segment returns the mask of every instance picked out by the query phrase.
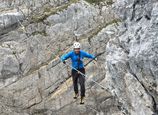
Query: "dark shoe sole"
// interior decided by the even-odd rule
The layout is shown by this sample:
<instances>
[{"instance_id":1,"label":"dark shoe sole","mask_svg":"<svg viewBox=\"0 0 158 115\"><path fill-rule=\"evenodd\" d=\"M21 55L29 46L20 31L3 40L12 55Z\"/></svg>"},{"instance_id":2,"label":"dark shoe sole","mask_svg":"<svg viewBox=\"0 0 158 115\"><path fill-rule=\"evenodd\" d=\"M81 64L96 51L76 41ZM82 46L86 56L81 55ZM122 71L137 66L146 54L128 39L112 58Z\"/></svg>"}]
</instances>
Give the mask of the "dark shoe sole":
<instances>
[{"instance_id":1,"label":"dark shoe sole","mask_svg":"<svg viewBox=\"0 0 158 115\"><path fill-rule=\"evenodd\" d=\"M74 97L74 99L77 99L77 97Z\"/></svg>"},{"instance_id":2,"label":"dark shoe sole","mask_svg":"<svg viewBox=\"0 0 158 115\"><path fill-rule=\"evenodd\" d=\"M85 103L81 102L79 103L82 105Z\"/></svg>"},{"instance_id":3,"label":"dark shoe sole","mask_svg":"<svg viewBox=\"0 0 158 115\"><path fill-rule=\"evenodd\" d=\"M80 96L78 95L77 95L72 98L76 99Z\"/></svg>"}]
</instances>

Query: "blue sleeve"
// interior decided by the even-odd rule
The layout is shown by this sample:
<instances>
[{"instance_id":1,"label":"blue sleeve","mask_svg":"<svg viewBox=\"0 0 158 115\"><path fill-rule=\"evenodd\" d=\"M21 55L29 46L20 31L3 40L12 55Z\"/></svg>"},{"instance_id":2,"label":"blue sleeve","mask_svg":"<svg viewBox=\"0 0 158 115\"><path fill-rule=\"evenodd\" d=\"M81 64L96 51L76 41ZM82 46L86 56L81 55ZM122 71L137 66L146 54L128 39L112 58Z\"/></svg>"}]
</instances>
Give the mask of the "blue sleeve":
<instances>
[{"instance_id":1,"label":"blue sleeve","mask_svg":"<svg viewBox=\"0 0 158 115\"><path fill-rule=\"evenodd\" d=\"M95 56L86 52L82 51L83 53L83 55L84 57L94 59L95 57Z\"/></svg>"},{"instance_id":2,"label":"blue sleeve","mask_svg":"<svg viewBox=\"0 0 158 115\"><path fill-rule=\"evenodd\" d=\"M60 61L64 61L68 59L69 57L70 59L70 57L72 53L73 52L70 52L64 55L62 55L60 59L62 60Z\"/></svg>"}]
</instances>

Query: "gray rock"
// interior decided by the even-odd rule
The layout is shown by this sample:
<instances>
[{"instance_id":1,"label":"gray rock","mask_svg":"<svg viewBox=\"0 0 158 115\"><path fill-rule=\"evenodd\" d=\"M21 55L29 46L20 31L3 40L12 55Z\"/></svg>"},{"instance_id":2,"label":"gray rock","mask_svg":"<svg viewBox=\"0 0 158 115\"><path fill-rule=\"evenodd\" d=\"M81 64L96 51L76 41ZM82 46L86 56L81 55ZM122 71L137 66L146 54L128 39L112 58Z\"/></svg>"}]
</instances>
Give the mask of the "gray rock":
<instances>
[{"instance_id":1,"label":"gray rock","mask_svg":"<svg viewBox=\"0 0 158 115\"><path fill-rule=\"evenodd\" d=\"M21 13L15 12L12 12L8 13L4 13L0 14L0 35L4 34L10 31L11 31L11 30L16 28L18 24L18 21L22 21L24 17L23 16Z\"/></svg>"},{"instance_id":2,"label":"gray rock","mask_svg":"<svg viewBox=\"0 0 158 115\"><path fill-rule=\"evenodd\" d=\"M19 69L19 65L15 57L11 56L6 56L5 60L4 58L3 66L1 72L2 78L5 79L6 79L13 76L14 75L18 73Z\"/></svg>"},{"instance_id":3,"label":"gray rock","mask_svg":"<svg viewBox=\"0 0 158 115\"><path fill-rule=\"evenodd\" d=\"M107 63L107 80L109 81L109 85L112 91L119 99L122 104L123 102L123 110L125 110L126 114L139 115L147 115L156 114L157 110L156 106L158 102L157 97L157 89L158 89L157 85L158 81L157 66L156 62L157 58L157 52L156 54L157 44L157 27L155 23L155 19L157 18L155 11L155 7L157 3L156 1L144 1L146 0L139 1L135 1L130 0L126 1L121 1L115 4L117 12L120 14L124 22L120 26L119 30L126 30L115 35L118 36L110 40L107 46L107 57L106 55Z\"/></svg>"},{"instance_id":4,"label":"gray rock","mask_svg":"<svg viewBox=\"0 0 158 115\"><path fill-rule=\"evenodd\" d=\"M7 25L5 28L7 31L2 31L3 35L0 36L0 104L0 114L17 115L25 114L42 115L62 115L60 114L78 115L82 114L89 115L148 115L157 114L158 94L158 90L157 85L158 81L157 58L158 26L157 28L158 16L157 9L158 4L156 0L151 1L147 0L120 0L116 1L110 6L94 6L82 0L76 3L73 1L62 0L58 1L54 0L46 1L48 0L28 1L22 1L16 0L13 2L9 1L1 2L0 5L3 11L7 10L18 17L19 20L23 19L21 14L12 11L10 8L18 5L23 11L25 5L29 6L32 5L31 8L36 10L37 16L44 10L43 4L46 4L58 9L56 13L53 13L36 22L23 22L25 28L19 27L13 30L9 29L16 23L15 16L11 15L9 18L2 14L1 17L5 17L5 21ZM71 68L60 63L59 57L72 49L71 45L77 40L82 43L82 49L95 55L98 55L98 62L93 61L86 66L86 92L85 105L81 106L79 104L79 100L73 100L73 87L71 77ZM102 85L104 89L97 85L92 80L96 81ZM89 60L85 58L85 64L89 62ZM67 7L67 3L73 3ZM117 18L120 17L120 23ZM4 30L4 26L2 24L2 29ZM22 31L23 28L27 31ZM71 64L68 60L67 63Z\"/></svg>"}]
</instances>

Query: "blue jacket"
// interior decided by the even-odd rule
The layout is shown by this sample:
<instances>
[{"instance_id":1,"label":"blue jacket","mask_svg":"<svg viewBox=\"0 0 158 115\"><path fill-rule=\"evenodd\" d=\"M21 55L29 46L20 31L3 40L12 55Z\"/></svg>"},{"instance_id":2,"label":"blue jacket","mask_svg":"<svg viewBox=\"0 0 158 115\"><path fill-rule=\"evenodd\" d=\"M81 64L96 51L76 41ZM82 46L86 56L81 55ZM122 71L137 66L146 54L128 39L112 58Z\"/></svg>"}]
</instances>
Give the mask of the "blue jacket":
<instances>
[{"instance_id":1,"label":"blue jacket","mask_svg":"<svg viewBox=\"0 0 158 115\"><path fill-rule=\"evenodd\" d=\"M88 53L84 51L80 50L80 54L77 54L73 51L71 51L61 57L61 61L64 61L68 59L69 58L71 58L72 63L72 67L76 68L74 69L84 68L83 60L85 57L88 58L94 59L95 57L95 56Z\"/></svg>"}]
</instances>

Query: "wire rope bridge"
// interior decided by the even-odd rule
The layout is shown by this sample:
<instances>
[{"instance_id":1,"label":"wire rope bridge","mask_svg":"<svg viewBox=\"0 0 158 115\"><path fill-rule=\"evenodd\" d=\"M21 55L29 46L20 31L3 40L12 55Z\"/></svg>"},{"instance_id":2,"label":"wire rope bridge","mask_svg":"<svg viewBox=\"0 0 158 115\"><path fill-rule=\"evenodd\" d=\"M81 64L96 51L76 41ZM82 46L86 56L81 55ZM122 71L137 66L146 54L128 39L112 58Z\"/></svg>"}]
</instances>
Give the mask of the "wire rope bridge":
<instances>
[{"instance_id":1,"label":"wire rope bridge","mask_svg":"<svg viewBox=\"0 0 158 115\"><path fill-rule=\"evenodd\" d=\"M63 64L63 67L58 70L58 73L61 73L59 72L66 68L68 72L69 67L70 68L73 69L77 71L82 75L83 78L84 76L86 83L87 81L88 78L90 78L86 75L82 73L76 69L71 66L70 63L67 62L64 66ZM52 92L52 94L50 100L54 100L59 99L59 107L60 105L59 109L60 108L62 103L60 94L60 89L56 92ZM66 80L65 81L64 83L66 84L64 84L61 86L57 87L59 88L66 87L64 86L63 85L66 85L67 88L64 90L68 90L72 85L71 79L67 79L63 77L61 78ZM106 92L109 92L108 89L98 82L91 78L90 81L94 83L94 84L98 86L103 90ZM98 115L102 115L101 111L89 105L85 104L82 106L86 106L84 107L88 108L93 111ZM20 22L17 18L18 22L22 28L27 37L29 38L29 37L26 32L25 28L21 22ZM91 63L92 62L94 61L92 60L88 61L85 65L85 67ZM85 88L88 89L91 93L91 94L95 95L91 89L91 87L87 87L89 88ZM78 100L73 100L73 98L72 98L70 103L69 104L75 103ZM104 53L106 52L100 52L102 53L98 53L98 54L94 56L97 57L98 57ZM61 62L60 57L57 56L58 55L52 54L55 58L56 56L60 62ZM49 67L48 69L47 67L47 71L48 71L53 67ZM71 48L71 47L66 50L67 51L71 49ZM44 101L44 106L45 108L46 104ZM69 78L71 77L70 73L69 75L68 73ZM55 75L52 76L59 76L55 74ZM45 78L44 81L42 82L45 82ZM65 51L64 53L66 53ZM29 101L28 103L30 103ZM29 109L28 107L27 109Z\"/></svg>"},{"instance_id":2,"label":"wire rope bridge","mask_svg":"<svg viewBox=\"0 0 158 115\"><path fill-rule=\"evenodd\" d=\"M89 77L85 74L84 74L76 69L77 68L72 67L70 63L67 61L62 68L58 70L58 72L62 71L64 68L69 67L66 69L70 68L75 70L85 78L85 80L86 84ZM95 85L96 85L100 87L100 88L106 92L109 92L108 89L98 82L91 78L90 81L94 83L93 87ZM102 114L104 114L95 108L90 106L90 105L85 104L82 106L86 106L85 107L90 109L100 115ZM70 85L70 83L69 79L67 83L66 81L65 84L67 88L66 89L68 90L70 86L72 86L72 82ZM59 99L61 98L59 94L58 93L60 93L60 89L59 92L56 92L56 93L52 95L52 98L56 96L60 98ZM93 88L91 86L85 89L89 89L92 95L94 96L95 94L91 89ZM92 61L93 63L93 59L92 59L86 63L85 66L85 67L88 66ZM104 53L104 52L100 53L98 53L98 54L94 56L97 57L98 57ZM61 61L59 62L63 62L60 60L60 57L57 58ZM74 102L78 101L76 100L72 101ZM68 76L71 76L69 73ZM69 50L71 48L70 46ZM71 102L70 104L72 104Z\"/></svg>"},{"instance_id":3,"label":"wire rope bridge","mask_svg":"<svg viewBox=\"0 0 158 115\"><path fill-rule=\"evenodd\" d=\"M72 85L71 79L70 80L69 78L71 78L71 76L69 73L70 72L66 72L69 74L66 76L69 76L68 78L67 80L65 77L61 76L61 80L62 79L66 80L63 82L65 83L58 87L59 89L59 90L56 91L58 92L51 92L51 96L50 100L54 100L59 99L59 105L57 106L61 106L57 108L62 108L61 105L62 101L61 100L61 96L59 95L61 90L60 89L61 88L66 86L66 89L65 90L71 89L70 88ZM88 78L90 78L86 75L82 73L76 69L71 66L70 63L67 62L65 65L58 70L58 73L61 73L59 72L64 70L62 69L67 69L67 71L69 71L70 68L75 70L79 72L77 73L79 73L86 79L86 83ZM109 90L101 84L95 80L91 78L90 81L92 82L103 90L103 91L108 92L109 92ZM84 107L88 108L93 111L98 115L102 115L103 114L99 112L101 111L89 105L85 104L85 105L82 106L86 106ZM18 22L27 38L29 39L29 36L24 25L23 25L21 21L19 21L16 17L16 16L14 17L18 20L16 21ZM85 88L87 89L94 95L96 94L90 89L93 87L87 87L89 88ZM60 57L54 54L51 54L55 57L57 57L58 61L61 62ZM104 53L106 52L102 52L97 54L96 53L95 57L98 57ZM87 61L89 62L85 64L85 67L91 63L92 61L93 63L93 60L89 60L91 61ZM74 101L76 100L73 101L73 98L71 98L71 102L68 104L71 104L77 101L78 100ZM65 53L71 49L71 47L70 47L63 53ZM53 67L48 67L47 70L48 71ZM44 109L46 105L45 101L44 100ZM59 76L56 74L52 75L55 76ZM43 82L44 82L45 85L45 78ZM95 88L94 90L96 90ZM30 103L29 101L28 103ZM29 109L28 107L27 109ZM40 91L39 92L40 94Z\"/></svg>"}]
</instances>

